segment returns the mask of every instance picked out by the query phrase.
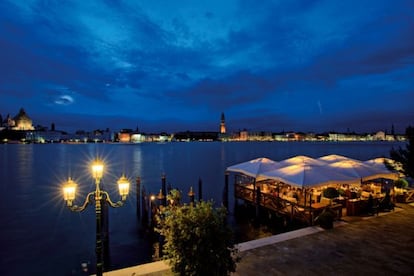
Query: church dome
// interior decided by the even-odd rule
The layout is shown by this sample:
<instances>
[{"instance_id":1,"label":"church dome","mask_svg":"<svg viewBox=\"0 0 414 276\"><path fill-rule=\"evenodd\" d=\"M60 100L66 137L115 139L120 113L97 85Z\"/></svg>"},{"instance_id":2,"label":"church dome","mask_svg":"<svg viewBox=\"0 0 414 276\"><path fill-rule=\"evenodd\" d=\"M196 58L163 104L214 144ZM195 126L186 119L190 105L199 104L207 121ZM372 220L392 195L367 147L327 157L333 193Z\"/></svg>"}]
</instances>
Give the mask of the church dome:
<instances>
[{"instance_id":1,"label":"church dome","mask_svg":"<svg viewBox=\"0 0 414 276\"><path fill-rule=\"evenodd\" d=\"M22 130L33 130L32 121L23 108L21 108L18 114L14 117L15 125L15 129Z\"/></svg>"}]
</instances>

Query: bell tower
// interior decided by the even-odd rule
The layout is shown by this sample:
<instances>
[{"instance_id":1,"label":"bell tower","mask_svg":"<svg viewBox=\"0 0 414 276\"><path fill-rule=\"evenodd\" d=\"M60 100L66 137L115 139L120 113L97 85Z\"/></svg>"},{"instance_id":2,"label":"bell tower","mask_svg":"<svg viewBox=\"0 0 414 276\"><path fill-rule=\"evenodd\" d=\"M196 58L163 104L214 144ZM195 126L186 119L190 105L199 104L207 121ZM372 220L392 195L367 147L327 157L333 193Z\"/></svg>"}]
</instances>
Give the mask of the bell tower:
<instances>
[{"instance_id":1,"label":"bell tower","mask_svg":"<svg viewBox=\"0 0 414 276\"><path fill-rule=\"evenodd\" d=\"M220 131L221 134L225 134L226 133L225 118L223 111L221 115Z\"/></svg>"}]
</instances>

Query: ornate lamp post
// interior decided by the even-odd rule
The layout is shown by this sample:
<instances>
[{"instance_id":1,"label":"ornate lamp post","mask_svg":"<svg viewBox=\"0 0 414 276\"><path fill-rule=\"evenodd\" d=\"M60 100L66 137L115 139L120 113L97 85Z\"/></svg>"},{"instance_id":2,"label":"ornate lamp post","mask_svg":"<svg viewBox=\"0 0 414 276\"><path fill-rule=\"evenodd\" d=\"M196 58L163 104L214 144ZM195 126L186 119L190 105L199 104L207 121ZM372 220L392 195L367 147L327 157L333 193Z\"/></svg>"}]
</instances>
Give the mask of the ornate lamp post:
<instances>
[{"instance_id":1,"label":"ornate lamp post","mask_svg":"<svg viewBox=\"0 0 414 276\"><path fill-rule=\"evenodd\" d=\"M105 191L100 189L100 182L103 176L104 168L103 162L99 160L95 160L91 167L92 175L95 180L95 191L88 193L83 204L80 206L73 204L76 196L76 192L77 184L70 177L63 186L63 195L66 202L67 206L71 211L80 212L86 208L93 198L95 203L96 219L96 274L99 276L103 274L103 253L102 230L102 214L101 205L107 203L114 208L123 206L129 192L129 188L130 184L127 178L123 174L117 182L121 199L119 202L113 202L110 198L109 194Z\"/></svg>"}]
</instances>

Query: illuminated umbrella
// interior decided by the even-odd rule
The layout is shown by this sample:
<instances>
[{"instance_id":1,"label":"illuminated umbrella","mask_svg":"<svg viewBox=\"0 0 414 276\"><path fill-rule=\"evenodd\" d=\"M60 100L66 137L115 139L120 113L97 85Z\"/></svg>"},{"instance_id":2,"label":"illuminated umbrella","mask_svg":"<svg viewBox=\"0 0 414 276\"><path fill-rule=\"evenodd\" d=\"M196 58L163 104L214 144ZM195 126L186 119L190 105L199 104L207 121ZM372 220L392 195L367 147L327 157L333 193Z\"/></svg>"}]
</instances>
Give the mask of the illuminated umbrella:
<instances>
[{"instance_id":1,"label":"illuminated umbrella","mask_svg":"<svg viewBox=\"0 0 414 276\"><path fill-rule=\"evenodd\" d=\"M376 158L365 161L363 163L373 167L382 173L386 175L386 177L381 177L395 180L399 178L399 176L398 172L393 171L389 168L387 167L385 163L387 163L391 164L395 166L396 165L394 160L388 158L382 157L378 157L380 158Z\"/></svg>"},{"instance_id":2,"label":"illuminated umbrella","mask_svg":"<svg viewBox=\"0 0 414 276\"><path fill-rule=\"evenodd\" d=\"M330 155L323 156L317 159L318 160L329 163L333 163L341 161L351 160L355 160L344 156L335 154L332 154Z\"/></svg>"},{"instance_id":3,"label":"illuminated umbrella","mask_svg":"<svg viewBox=\"0 0 414 276\"><path fill-rule=\"evenodd\" d=\"M369 166L373 166L380 169L384 169L388 170L388 169L385 164L386 162L392 164L394 163L394 160L388 158L382 157L378 157L380 158L376 158L365 161L362 163L369 165Z\"/></svg>"},{"instance_id":4,"label":"illuminated umbrella","mask_svg":"<svg viewBox=\"0 0 414 276\"><path fill-rule=\"evenodd\" d=\"M280 167L284 167L294 165L306 165L304 164L311 165L325 165L325 163L324 162L307 156L301 155L293 157L278 162L278 166Z\"/></svg>"},{"instance_id":5,"label":"illuminated umbrella","mask_svg":"<svg viewBox=\"0 0 414 276\"><path fill-rule=\"evenodd\" d=\"M338 161L328 165L338 169L345 174L352 176L359 177L362 181L366 181L374 179L382 178L393 179L396 177L396 174L388 170L381 169L376 166L367 164L361 161L351 160L346 160L342 161Z\"/></svg>"},{"instance_id":6,"label":"illuminated umbrella","mask_svg":"<svg viewBox=\"0 0 414 276\"><path fill-rule=\"evenodd\" d=\"M284 183L294 186L302 188L307 188L327 185L338 184L353 184L351 183L359 182L359 178L357 177L344 174L335 168L333 168L326 164L310 164L302 163L300 164L296 164L279 168L279 169L268 171L262 174L261 177L271 179L277 180Z\"/></svg>"},{"instance_id":7,"label":"illuminated umbrella","mask_svg":"<svg viewBox=\"0 0 414 276\"><path fill-rule=\"evenodd\" d=\"M231 166L227 168L227 171L236 172L237 172L250 176L254 178L258 181L259 180L263 180L263 178L260 178L260 175L265 172L273 170L279 167L277 162L267 158L258 158L249 161L234 165Z\"/></svg>"}]
</instances>

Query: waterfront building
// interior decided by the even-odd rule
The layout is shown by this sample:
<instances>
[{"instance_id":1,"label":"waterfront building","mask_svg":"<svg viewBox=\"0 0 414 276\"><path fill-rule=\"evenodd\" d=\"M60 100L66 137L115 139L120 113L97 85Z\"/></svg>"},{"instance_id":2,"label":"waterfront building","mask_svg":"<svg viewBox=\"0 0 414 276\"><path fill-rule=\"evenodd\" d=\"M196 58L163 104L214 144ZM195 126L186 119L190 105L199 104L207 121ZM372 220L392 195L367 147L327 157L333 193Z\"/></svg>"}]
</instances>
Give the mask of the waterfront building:
<instances>
[{"instance_id":1,"label":"waterfront building","mask_svg":"<svg viewBox=\"0 0 414 276\"><path fill-rule=\"evenodd\" d=\"M34 130L34 128L32 124L32 120L27 114L23 108L21 108L18 114L14 117L13 118L8 114L5 120L1 122L1 124L4 128L12 130Z\"/></svg>"},{"instance_id":2,"label":"waterfront building","mask_svg":"<svg viewBox=\"0 0 414 276\"><path fill-rule=\"evenodd\" d=\"M240 131L239 140L242 141L247 141L249 138L249 134L247 130L242 130L244 131Z\"/></svg>"},{"instance_id":3,"label":"waterfront building","mask_svg":"<svg viewBox=\"0 0 414 276\"><path fill-rule=\"evenodd\" d=\"M198 131L188 131L184 132L178 132L174 134L173 140L178 141L188 141L186 142L195 141L214 141L218 140L218 132Z\"/></svg>"},{"instance_id":4,"label":"waterfront building","mask_svg":"<svg viewBox=\"0 0 414 276\"><path fill-rule=\"evenodd\" d=\"M49 143L60 142L67 139L67 135L63 132L54 130L40 130L36 131L30 131L26 132L26 140L31 142L38 143Z\"/></svg>"},{"instance_id":5,"label":"waterfront building","mask_svg":"<svg viewBox=\"0 0 414 276\"><path fill-rule=\"evenodd\" d=\"M133 133L132 129L123 129L118 133L117 138L118 136L118 141L122 143L130 143L131 141L131 136Z\"/></svg>"},{"instance_id":6,"label":"waterfront building","mask_svg":"<svg viewBox=\"0 0 414 276\"><path fill-rule=\"evenodd\" d=\"M225 116L223 112L221 115L220 131L220 134L226 134L226 129L225 120Z\"/></svg>"},{"instance_id":7,"label":"waterfront building","mask_svg":"<svg viewBox=\"0 0 414 276\"><path fill-rule=\"evenodd\" d=\"M218 134L218 140L222 141L226 141L231 140L231 137L228 135L226 127L225 118L223 111L221 115L220 126L220 130Z\"/></svg>"},{"instance_id":8,"label":"waterfront building","mask_svg":"<svg viewBox=\"0 0 414 276\"><path fill-rule=\"evenodd\" d=\"M288 137L287 137L286 133L282 132L283 133L275 133L274 136L274 141L284 141L282 142L288 141Z\"/></svg>"},{"instance_id":9,"label":"waterfront building","mask_svg":"<svg viewBox=\"0 0 414 276\"><path fill-rule=\"evenodd\" d=\"M14 127L11 129L16 130L34 130L34 127L33 127L31 118L28 116L23 108L21 108L19 112L14 118Z\"/></svg>"},{"instance_id":10,"label":"waterfront building","mask_svg":"<svg viewBox=\"0 0 414 276\"><path fill-rule=\"evenodd\" d=\"M130 136L130 142L135 143L140 143L145 141L146 140L146 136L140 133L132 133Z\"/></svg>"},{"instance_id":11,"label":"waterfront building","mask_svg":"<svg viewBox=\"0 0 414 276\"><path fill-rule=\"evenodd\" d=\"M273 139L272 134L271 132L261 131L257 131L255 132L248 132L248 140L251 141L272 141Z\"/></svg>"}]
</instances>

